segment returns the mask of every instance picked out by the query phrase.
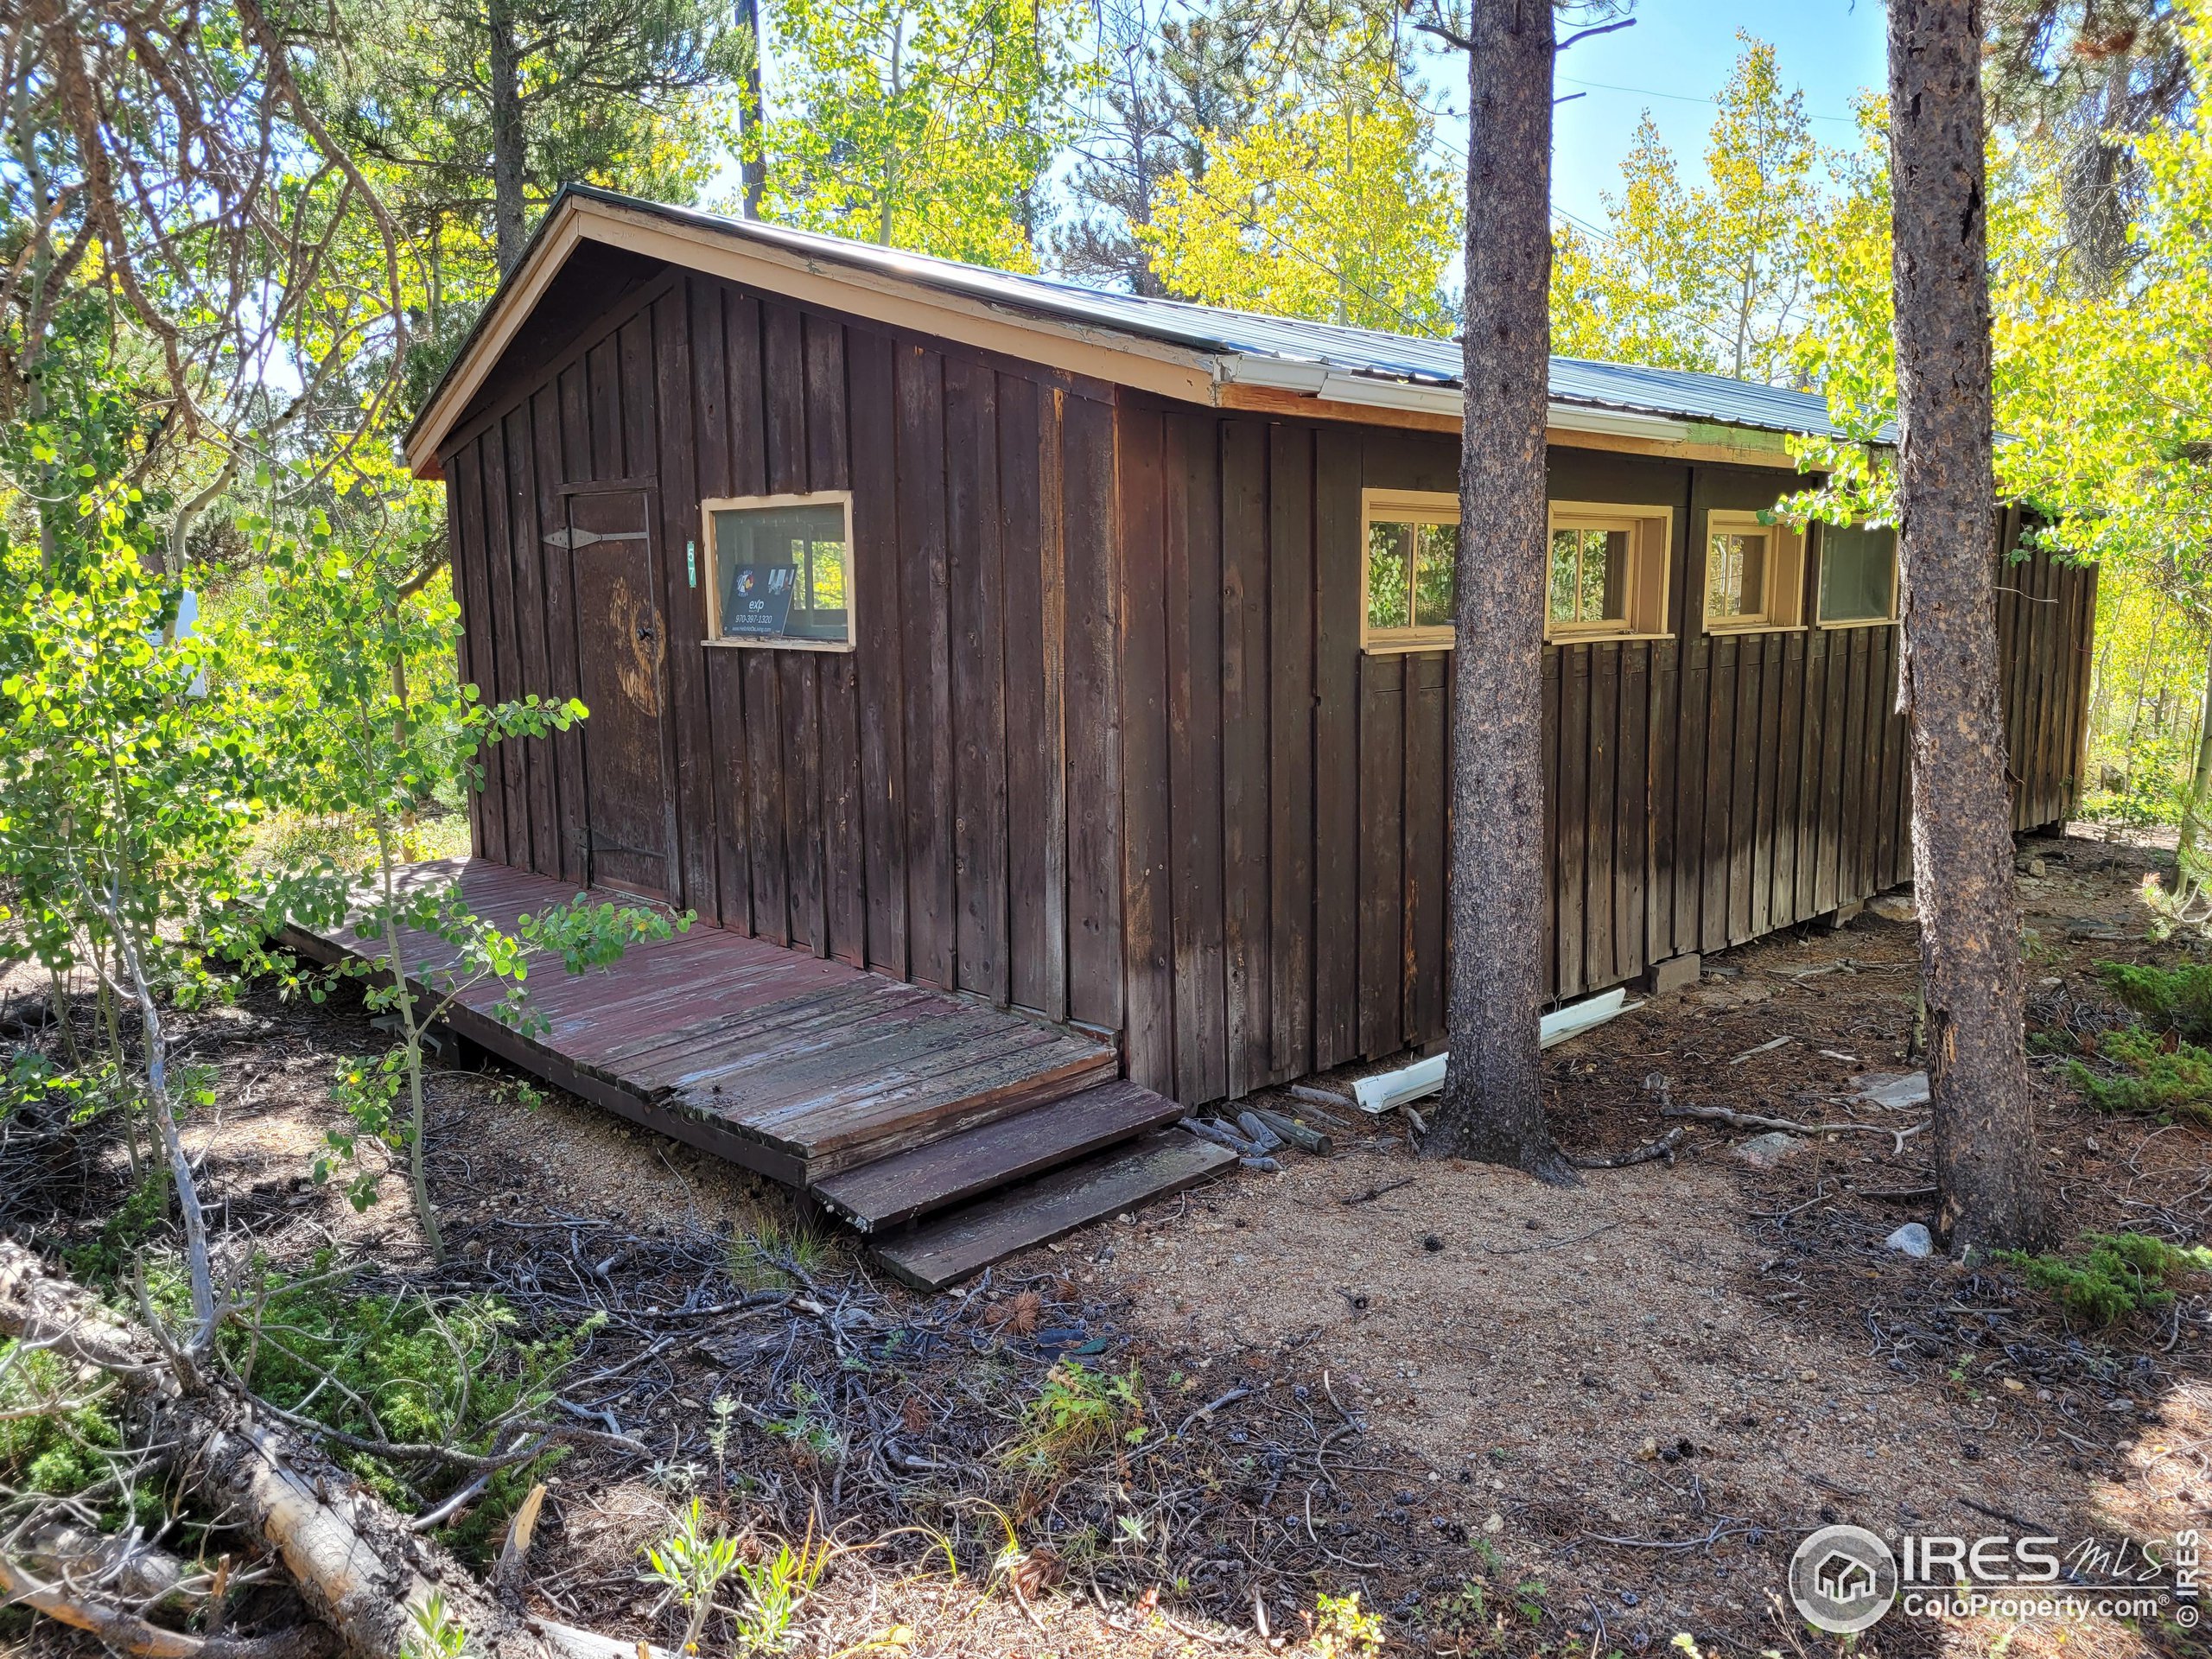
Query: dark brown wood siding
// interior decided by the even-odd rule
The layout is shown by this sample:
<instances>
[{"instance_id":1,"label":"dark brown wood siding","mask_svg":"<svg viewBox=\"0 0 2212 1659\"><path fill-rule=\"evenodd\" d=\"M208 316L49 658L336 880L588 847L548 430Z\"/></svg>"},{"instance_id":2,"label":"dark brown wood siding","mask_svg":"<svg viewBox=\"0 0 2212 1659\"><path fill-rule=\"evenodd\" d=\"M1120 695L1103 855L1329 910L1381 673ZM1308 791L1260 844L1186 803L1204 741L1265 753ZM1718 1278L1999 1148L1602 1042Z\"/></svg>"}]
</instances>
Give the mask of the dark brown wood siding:
<instances>
[{"instance_id":1,"label":"dark brown wood siding","mask_svg":"<svg viewBox=\"0 0 2212 1659\"><path fill-rule=\"evenodd\" d=\"M1128 1065L1133 1077L1192 1104L1443 1038L1449 655L1363 653L1357 640L1362 489L1456 491L1456 443L1416 434L1207 415L1126 399L1118 412L1128 591L1122 651ZM1696 466L1586 450L1553 452L1553 498L1672 507L1671 639L1546 648L1546 791L1551 906L1546 981L1560 999L1620 983L1675 955L1719 950L1910 880L1904 725L1895 711L1897 629L1888 626L1708 637L1694 613L1705 573L1695 527L1708 510L1769 507L1791 480L1770 470ZM2019 828L2061 819L2076 799L2094 575L2037 558L2005 564L1999 609Z\"/></svg>"},{"instance_id":2,"label":"dark brown wood siding","mask_svg":"<svg viewBox=\"0 0 2212 1659\"><path fill-rule=\"evenodd\" d=\"M577 621L567 564L546 541L579 490L636 487L651 500L658 614L664 620L671 900L713 924L1059 1020L1119 1031L1125 1020L1121 561L1111 389L756 294L706 276L672 273L632 288L530 373L504 365L495 405L472 411L446 454L465 671L487 699L578 695ZM850 489L858 649L847 654L706 645L700 501L725 495ZM579 731L494 751L472 812L480 855L579 884L588 878L585 722Z\"/></svg>"},{"instance_id":3,"label":"dark brown wood siding","mask_svg":"<svg viewBox=\"0 0 2212 1659\"><path fill-rule=\"evenodd\" d=\"M1443 1036L1449 655L1363 655L1359 646L1361 490L1455 491L1457 444L1439 435L1242 416L1175 405L689 274L622 270L595 315L499 372L443 453L466 673L489 699L579 696L588 627L556 539L579 499L618 496L592 523L647 523L650 545L634 564L665 639L657 775L666 781L666 892L707 922L993 1002L1120 1033L1133 1077L1194 1104ZM1544 683L1551 918L1544 971L1560 998L1624 982L1665 957L1724 948L1910 879L1909 803L1892 626L1708 638L1684 614L1703 577L1694 528L1707 509L1766 506L1788 480L1777 473L1562 449L1551 459L1554 497L1672 507L1672 638L1548 649ZM704 645L702 497L850 489L858 649L846 655ZM2004 564L1999 611L2018 828L2063 817L2077 795L2094 576L2038 557ZM592 877L590 725L494 753L471 811L480 855L580 886Z\"/></svg>"}]
</instances>

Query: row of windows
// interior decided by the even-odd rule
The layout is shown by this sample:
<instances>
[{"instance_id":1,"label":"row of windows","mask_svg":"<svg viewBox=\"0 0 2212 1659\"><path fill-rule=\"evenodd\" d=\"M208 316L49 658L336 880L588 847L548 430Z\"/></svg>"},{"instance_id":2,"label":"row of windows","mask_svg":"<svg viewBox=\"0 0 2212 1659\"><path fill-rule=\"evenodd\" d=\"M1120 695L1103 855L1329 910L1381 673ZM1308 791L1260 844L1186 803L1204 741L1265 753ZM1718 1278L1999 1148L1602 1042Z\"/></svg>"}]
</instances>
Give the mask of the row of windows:
<instances>
[{"instance_id":1,"label":"row of windows","mask_svg":"<svg viewBox=\"0 0 2212 1659\"><path fill-rule=\"evenodd\" d=\"M849 648L853 638L849 582L850 495L845 493L708 501L709 637L720 641L824 649ZM1546 637L1559 639L1662 638L1671 632L1667 576L1673 517L1670 509L1555 501L1550 508ZM1368 491L1365 496L1363 645L1380 650L1433 649L1451 643L1458 504L1448 496ZM1806 537L1744 512L1707 512L1703 622L1708 632L1793 628L1803 623ZM1895 616L1895 537L1888 530L1822 526L1819 532L1815 620L1823 627L1886 622Z\"/></svg>"},{"instance_id":2,"label":"row of windows","mask_svg":"<svg viewBox=\"0 0 2212 1659\"><path fill-rule=\"evenodd\" d=\"M1667 582L1673 509L1555 501L1550 505L1545 636L1554 640L1663 638L1673 632ZM1451 644L1458 504L1451 496L1370 491L1365 493L1366 583L1363 642L1370 650L1429 650ZM1741 511L1707 512L1703 626L1708 633L1788 629L1804 626L1807 549L1805 534ZM1894 533L1879 528L1821 526L1816 531L1818 571L1814 619L1822 627L1866 626L1895 620L1896 564Z\"/></svg>"}]
</instances>

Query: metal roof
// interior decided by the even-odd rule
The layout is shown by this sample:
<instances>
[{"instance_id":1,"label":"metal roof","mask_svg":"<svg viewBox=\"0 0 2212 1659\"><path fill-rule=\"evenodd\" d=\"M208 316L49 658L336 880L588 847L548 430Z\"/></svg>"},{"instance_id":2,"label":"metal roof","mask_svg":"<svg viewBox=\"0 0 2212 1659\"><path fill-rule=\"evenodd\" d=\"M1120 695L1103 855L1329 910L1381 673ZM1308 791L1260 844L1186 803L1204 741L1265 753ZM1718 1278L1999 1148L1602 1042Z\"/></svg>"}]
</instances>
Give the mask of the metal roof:
<instances>
[{"instance_id":1,"label":"metal roof","mask_svg":"<svg viewBox=\"0 0 2212 1659\"><path fill-rule=\"evenodd\" d=\"M980 302L1001 311L1135 337L1219 356L1222 378L1303 389L1359 400L1440 405L1460 385L1461 348L1457 340L1395 334L1098 289L1046 276L1011 273L854 240L663 204L590 186L569 185L550 207L538 228L541 236L573 195L797 254L810 262L841 264ZM1837 434L1821 395L1698 372L1637 366L1554 356L1549 369L1553 405L1782 433ZM475 342L473 337L454 360L456 368ZM511 277L529 264L527 252Z\"/></svg>"}]
</instances>

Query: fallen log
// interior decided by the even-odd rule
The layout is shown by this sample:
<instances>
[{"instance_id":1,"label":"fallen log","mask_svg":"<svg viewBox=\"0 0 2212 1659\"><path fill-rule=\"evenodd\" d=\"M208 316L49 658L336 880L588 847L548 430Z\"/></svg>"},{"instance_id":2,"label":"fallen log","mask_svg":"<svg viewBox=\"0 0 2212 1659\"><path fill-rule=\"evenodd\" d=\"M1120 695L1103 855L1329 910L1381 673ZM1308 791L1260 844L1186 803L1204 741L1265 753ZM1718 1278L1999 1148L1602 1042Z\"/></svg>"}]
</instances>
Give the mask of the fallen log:
<instances>
[{"instance_id":1,"label":"fallen log","mask_svg":"<svg viewBox=\"0 0 2212 1659\"><path fill-rule=\"evenodd\" d=\"M419 1636L416 1615L435 1592L482 1659L636 1659L651 1649L531 1618L509 1607L435 1542L410 1532L407 1521L298 1434L257 1421L251 1402L206 1370L173 1363L151 1332L112 1313L84 1288L48 1272L33 1251L0 1238L0 1332L112 1375L147 1408L152 1438L167 1446L169 1464L187 1489L245 1526L281 1559L305 1605L346 1651L363 1659L397 1659ZM201 1638L164 1630L119 1609L99 1607L0 1562L0 1597L16 1596L144 1659L308 1659L316 1649L292 1633L262 1638Z\"/></svg>"}]
</instances>

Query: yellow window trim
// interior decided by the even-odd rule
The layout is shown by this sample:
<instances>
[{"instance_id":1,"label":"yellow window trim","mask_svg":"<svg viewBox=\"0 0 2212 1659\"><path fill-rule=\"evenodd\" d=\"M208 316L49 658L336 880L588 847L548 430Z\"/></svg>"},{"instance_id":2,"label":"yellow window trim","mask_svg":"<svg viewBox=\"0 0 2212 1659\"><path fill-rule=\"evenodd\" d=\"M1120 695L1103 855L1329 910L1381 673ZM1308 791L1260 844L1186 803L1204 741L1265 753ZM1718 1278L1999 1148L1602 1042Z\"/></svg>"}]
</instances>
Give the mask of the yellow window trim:
<instances>
[{"instance_id":1,"label":"yellow window trim","mask_svg":"<svg viewBox=\"0 0 2212 1659\"><path fill-rule=\"evenodd\" d=\"M701 563L704 588L708 635L702 645L725 648L851 652L858 639L856 556L853 534L853 494L849 489L704 499L701 505L702 550ZM843 509L844 530L847 639L842 641L760 638L725 638L721 629L718 562L713 518L717 512L834 505Z\"/></svg>"},{"instance_id":2,"label":"yellow window trim","mask_svg":"<svg viewBox=\"0 0 2212 1659\"><path fill-rule=\"evenodd\" d=\"M1554 644L1580 644L1665 639L1672 636L1669 573L1672 541L1673 508L1661 505L1562 500L1548 503L1546 543L1547 578L1551 534L1561 529L1622 531L1630 536L1629 613L1616 624L1554 623L1548 616L1548 580L1547 585L1545 639Z\"/></svg>"},{"instance_id":3,"label":"yellow window trim","mask_svg":"<svg viewBox=\"0 0 2212 1659\"><path fill-rule=\"evenodd\" d=\"M1890 565L1890 588L1887 614L1880 617L1824 620L1819 617L1819 575L1823 574L1827 553L1827 524L1822 525L1818 544L1817 563L1813 590L1813 626L1823 631L1896 626L1899 622L1898 606L1900 580L1900 563L1897 552L1894 527L1891 527L1892 544ZM1861 522L1847 528L1859 529L1874 528Z\"/></svg>"},{"instance_id":4,"label":"yellow window trim","mask_svg":"<svg viewBox=\"0 0 2212 1659\"><path fill-rule=\"evenodd\" d=\"M1790 632L1802 629L1807 568L1805 535L1780 523L1763 521L1755 511L1709 509L1697 568L1700 613L1704 631L1713 635ZM1765 603L1761 612L1744 616L1714 616L1709 612L1711 545L1713 537L1725 534L1759 534L1768 537L1768 569L1764 574Z\"/></svg>"},{"instance_id":5,"label":"yellow window trim","mask_svg":"<svg viewBox=\"0 0 2212 1659\"><path fill-rule=\"evenodd\" d=\"M1360 587L1359 610L1361 650L1367 654L1403 654L1452 648L1455 635L1452 626L1422 626L1374 628L1369 623L1370 529L1376 521L1457 527L1461 521L1459 496L1439 492L1363 489L1359 548Z\"/></svg>"}]
</instances>

